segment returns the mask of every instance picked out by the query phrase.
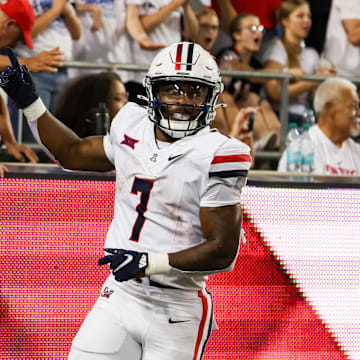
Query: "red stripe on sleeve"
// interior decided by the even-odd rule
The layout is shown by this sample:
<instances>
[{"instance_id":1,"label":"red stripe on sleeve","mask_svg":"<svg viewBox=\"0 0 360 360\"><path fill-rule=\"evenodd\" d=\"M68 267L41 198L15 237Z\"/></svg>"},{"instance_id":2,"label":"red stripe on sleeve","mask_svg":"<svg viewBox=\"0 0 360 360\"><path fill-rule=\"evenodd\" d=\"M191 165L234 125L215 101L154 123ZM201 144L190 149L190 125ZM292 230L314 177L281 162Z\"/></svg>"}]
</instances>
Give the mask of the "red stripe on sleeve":
<instances>
[{"instance_id":1,"label":"red stripe on sleeve","mask_svg":"<svg viewBox=\"0 0 360 360\"><path fill-rule=\"evenodd\" d=\"M198 295L201 299L203 307L203 311L196 342L194 355L193 360L199 359L198 358L201 343L203 338L205 324L208 313L208 301L207 299L201 291L198 291Z\"/></svg>"},{"instance_id":2,"label":"red stripe on sleeve","mask_svg":"<svg viewBox=\"0 0 360 360\"><path fill-rule=\"evenodd\" d=\"M252 160L250 155L248 154L243 154L241 155L231 155L215 156L212 161L211 164L225 163L230 162L251 162Z\"/></svg>"},{"instance_id":3,"label":"red stripe on sleeve","mask_svg":"<svg viewBox=\"0 0 360 360\"><path fill-rule=\"evenodd\" d=\"M181 70L181 59L183 44L179 44L177 48L176 60L175 69L176 70Z\"/></svg>"}]
</instances>

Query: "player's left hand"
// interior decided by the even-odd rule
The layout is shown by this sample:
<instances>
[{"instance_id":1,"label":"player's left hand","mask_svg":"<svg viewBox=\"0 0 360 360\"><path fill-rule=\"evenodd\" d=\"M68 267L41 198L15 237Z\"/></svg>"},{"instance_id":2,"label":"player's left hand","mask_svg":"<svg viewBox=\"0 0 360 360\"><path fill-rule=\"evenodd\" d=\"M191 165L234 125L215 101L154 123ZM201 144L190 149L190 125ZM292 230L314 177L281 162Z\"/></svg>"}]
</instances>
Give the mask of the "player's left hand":
<instances>
[{"instance_id":1,"label":"player's left hand","mask_svg":"<svg viewBox=\"0 0 360 360\"><path fill-rule=\"evenodd\" d=\"M23 109L27 107L37 100L38 96L33 82L29 71L26 65L20 66L20 65L16 56L10 48L5 48L4 52L8 55L12 66L7 66L4 70L0 75L0 85L11 99L13 100L15 104L18 108Z\"/></svg>"},{"instance_id":2,"label":"player's left hand","mask_svg":"<svg viewBox=\"0 0 360 360\"><path fill-rule=\"evenodd\" d=\"M107 255L97 261L100 266L108 263L116 280L120 282L128 280L134 278L144 276L145 270L149 264L148 253L134 251L122 249L106 248L105 247L105 251L112 255Z\"/></svg>"}]
</instances>

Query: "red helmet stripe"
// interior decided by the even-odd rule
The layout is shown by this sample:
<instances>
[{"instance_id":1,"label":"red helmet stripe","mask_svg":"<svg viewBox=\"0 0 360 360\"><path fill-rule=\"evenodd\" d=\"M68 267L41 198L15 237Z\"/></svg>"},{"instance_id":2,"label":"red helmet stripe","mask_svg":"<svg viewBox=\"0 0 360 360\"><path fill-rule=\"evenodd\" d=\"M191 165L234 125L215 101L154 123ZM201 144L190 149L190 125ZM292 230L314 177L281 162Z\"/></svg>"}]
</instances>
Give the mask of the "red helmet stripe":
<instances>
[{"instance_id":1,"label":"red helmet stripe","mask_svg":"<svg viewBox=\"0 0 360 360\"><path fill-rule=\"evenodd\" d=\"M176 57L175 70L181 70L181 62L182 52L183 44L181 43L179 44L178 44Z\"/></svg>"}]
</instances>

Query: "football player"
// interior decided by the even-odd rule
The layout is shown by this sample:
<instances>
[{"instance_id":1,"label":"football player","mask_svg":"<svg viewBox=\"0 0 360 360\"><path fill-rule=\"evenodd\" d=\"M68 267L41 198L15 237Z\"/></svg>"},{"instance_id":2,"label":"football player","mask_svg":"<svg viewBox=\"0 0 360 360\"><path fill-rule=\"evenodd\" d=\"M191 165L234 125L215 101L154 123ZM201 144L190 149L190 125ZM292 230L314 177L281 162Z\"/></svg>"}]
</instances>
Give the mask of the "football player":
<instances>
[{"instance_id":1,"label":"football player","mask_svg":"<svg viewBox=\"0 0 360 360\"><path fill-rule=\"evenodd\" d=\"M130 102L121 109L112 122L109 133L102 137L80 138L49 113L38 96L26 67L20 67L15 56L9 50L12 66L0 75L0 84L17 105L22 109L36 138L65 169L103 171L116 170L116 186L114 216L105 241L105 256L99 260L99 265L109 264L111 271L93 308L87 316L73 341L68 359L109 359L186 360L201 359L212 329L216 327L213 317L213 303L205 284L208 275L232 270L238 251L242 219L241 204L241 190L246 182L251 160L249 147L237 140L209 127L215 116L216 101L223 88L217 65L212 56L196 43L180 42L161 50L152 61L144 82L148 97L148 108Z\"/></svg>"}]
</instances>

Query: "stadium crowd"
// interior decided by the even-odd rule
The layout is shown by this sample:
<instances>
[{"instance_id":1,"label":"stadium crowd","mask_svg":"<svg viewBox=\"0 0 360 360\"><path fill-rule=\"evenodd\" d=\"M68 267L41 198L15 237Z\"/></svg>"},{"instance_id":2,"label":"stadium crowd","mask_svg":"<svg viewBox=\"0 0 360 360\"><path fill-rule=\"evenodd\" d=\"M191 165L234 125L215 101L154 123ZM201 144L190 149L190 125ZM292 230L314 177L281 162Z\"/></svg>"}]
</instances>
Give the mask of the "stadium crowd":
<instances>
[{"instance_id":1,"label":"stadium crowd","mask_svg":"<svg viewBox=\"0 0 360 360\"><path fill-rule=\"evenodd\" d=\"M2 29L0 36L0 49L11 46L21 62L29 67L39 94L48 108L57 114L67 114L66 107L72 106L74 95L80 112L76 123L78 133L87 134L87 128L99 128L98 124L90 124L100 119L92 114L101 107L111 113L110 119L128 100L143 104L145 92L142 82L144 72L117 70L115 81L106 80L103 69L97 69L95 65L105 63L120 63L148 66L156 53L164 47L181 40L196 42L213 55L221 70L229 70L284 73L291 75L288 89L289 99L288 116L289 122L296 122L299 128L305 123L304 114L310 110L315 112L312 100L320 82L304 80L303 76L311 74L332 77L338 76L355 77L360 75L359 59L360 43L360 5L354 0L338 0L319 2L308 0L278 0L258 2L250 1L167 0L155 1L131 0L98 1L82 0L7 0L0 3L0 17ZM228 106L217 108L217 115L212 126L247 143L254 153L264 151L280 152L285 149L281 139L280 107L282 83L279 79L243 76L223 77L225 88L218 101ZM14 161L40 161L31 149L16 142L35 143L25 121L21 139L16 140L9 121L10 112L5 110L0 113L0 137ZM349 136L357 142L360 133L358 102L350 118L352 128ZM95 63L93 68L77 68L64 66L64 61L87 61ZM278 161L267 162L257 161L256 156L253 168L276 170ZM0 54L0 69L9 64L7 57ZM312 12L320 18L316 22L316 31L312 31ZM6 167L0 164L0 176L4 175ZM351 169L351 174L360 175L360 169ZM89 96L96 89L102 96ZM76 120L64 119L67 124ZM106 81L106 86L96 83ZM79 86L81 82L92 85ZM341 132L341 127L333 130Z\"/></svg>"}]
</instances>

